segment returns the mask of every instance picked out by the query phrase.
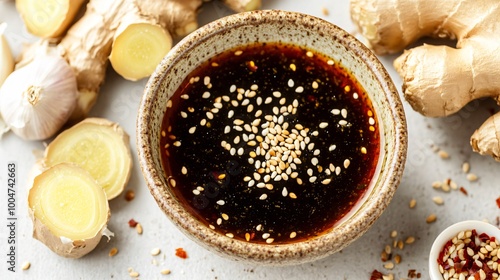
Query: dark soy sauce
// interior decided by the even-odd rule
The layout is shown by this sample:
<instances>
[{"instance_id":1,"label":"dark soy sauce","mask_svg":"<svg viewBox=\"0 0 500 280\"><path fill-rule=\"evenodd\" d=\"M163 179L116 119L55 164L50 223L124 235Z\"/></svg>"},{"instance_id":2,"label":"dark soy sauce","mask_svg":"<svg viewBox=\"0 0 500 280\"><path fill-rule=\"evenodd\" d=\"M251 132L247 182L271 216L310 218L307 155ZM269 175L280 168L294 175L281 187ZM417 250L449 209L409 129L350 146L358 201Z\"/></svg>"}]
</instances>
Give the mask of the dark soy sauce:
<instances>
[{"instance_id":1,"label":"dark soy sauce","mask_svg":"<svg viewBox=\"0 0 500 280\"><path fill-rule=\"evenodd\" d=\"M162 161L171 191L193 215L213 230L232 238L261 243L288 243L314 237L326 231L346 215L367 190L375 171L380 150L380 135L377 121L371 102L353 76L338 63L318 53L289 44L259 43L224 52L199 66L182 84L168 103L161 134Z\"/></svg>"}]
</instances>

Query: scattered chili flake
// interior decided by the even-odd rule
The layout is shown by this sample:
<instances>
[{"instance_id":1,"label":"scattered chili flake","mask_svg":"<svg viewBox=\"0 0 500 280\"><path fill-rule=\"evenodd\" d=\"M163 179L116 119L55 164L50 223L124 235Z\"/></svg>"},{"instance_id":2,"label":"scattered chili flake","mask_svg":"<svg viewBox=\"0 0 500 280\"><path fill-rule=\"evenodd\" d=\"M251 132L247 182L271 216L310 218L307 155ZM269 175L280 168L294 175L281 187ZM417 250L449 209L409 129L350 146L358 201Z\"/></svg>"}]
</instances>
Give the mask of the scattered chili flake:
<instances>
[{"instance_id":1,"label":"scattered chili flake","mask_svg":"<svg viewBox=\"0 0 500 280\"><path fill-rule=\"evenodd\" d=\"M256 66L254 61L248 61L247 60L246 65L250 71L254 72L257 71L258 67Z\"/></svg>"},{"instance_id":2,"label":"scattered chili flake","mask_svg":"<svg viewBox=\"0 0 500 280\"><path fill-rule=\"evenodd\" d=\"M415 269L412 269L408 270L408 277L411 278L421 278L421 273L416 271Z\"/></svg>"},{"instance_id":3,"label":"scattered chili flake","mask_svg":"<svg viewBox=\"0 0 500 280\"><path fill-rule=\"evenodd\" d=\"M463 187L460 187L459 191L460 189L460 193L461 192L465 195L467 196L468 194L467 190Z\"/></svg>"},{"instance_id":4,"label":"scattered chili flake","mask_svg":"<svg viewBox=\"0 0 500 280\"><path fill-rule=\"evenodd\" d=\"M375 270L372 271L371 275L370 280L374 280L383 279L383 277L384 275L379 271L375 269Z\"/></svg>"},{"instance_id":5,"label":"scattered chili flake","mask_svg":"<svg viewBox=\"0 0 500 280\"><path fill-rule=\"evenodd\" d=\"M187 252L182 248L177 248L175 254L178 257L184 259L188 258Z\"/></svg>"},{"instance_id":6,"label":"scattered chili flake","mask_svg":"<svg viewBox=\"0 0 500 280\"><path fill-rule=\"evenodd\" d=\"M130 227L135 228L137 226L138 222L137 223L134 219L130 219L128 223Z\"/></svg>"},{"instance_id":7,"label":"scattered chili flake","mask_svg":"<svg viewBox=\"0 0 500 280\"><path fill-rule=\"evenodd\" d=\"M499 208L500 208L500 197L496 199L496 203Z\"/></svg>"},{"instance_id":8,"label":"scattered chili flake","mask_svg":"<svg viewBox=\"0 0 500 280\"><path fill-rule=\"evenodd\" d=\"M125 198L126 201L130 201L134 199L135 197L135 192L132 190L128 190L125 194L124 198Z\"/></svg>"}]
</instances>

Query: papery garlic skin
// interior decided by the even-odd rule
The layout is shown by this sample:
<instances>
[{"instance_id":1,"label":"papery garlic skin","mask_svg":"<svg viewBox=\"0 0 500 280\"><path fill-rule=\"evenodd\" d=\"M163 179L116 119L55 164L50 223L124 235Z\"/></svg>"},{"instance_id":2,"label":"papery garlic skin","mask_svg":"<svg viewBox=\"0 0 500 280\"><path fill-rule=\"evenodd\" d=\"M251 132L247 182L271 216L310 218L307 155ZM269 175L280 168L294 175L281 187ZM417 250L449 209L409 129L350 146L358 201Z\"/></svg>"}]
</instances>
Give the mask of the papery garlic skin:
<instances>
[{"instance_id":1,"label":"papery garlic skin","mask_svg":"<svg viewBox=\"0 0 500 280\"><path fill-rule=\"evenodd\" d=\"M29 64L11 73L5 81L0 90L0 112L4 120L14 133L26 140L41 140L49 138L59 131L68 119L75 107L78 95L76 79L74 73L66 61L60 55L44 54L40 54Z\"/></svg>"}]
</instances>

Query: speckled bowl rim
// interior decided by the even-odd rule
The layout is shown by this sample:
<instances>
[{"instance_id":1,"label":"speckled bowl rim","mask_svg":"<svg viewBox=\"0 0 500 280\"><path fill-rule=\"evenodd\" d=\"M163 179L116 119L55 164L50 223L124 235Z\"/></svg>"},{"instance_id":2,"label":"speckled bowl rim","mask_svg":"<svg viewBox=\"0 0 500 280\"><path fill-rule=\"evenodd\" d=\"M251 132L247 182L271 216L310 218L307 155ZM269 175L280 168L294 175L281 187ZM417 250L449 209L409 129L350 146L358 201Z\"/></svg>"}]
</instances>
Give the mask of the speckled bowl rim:
<instances>
[{"instance_id":1,"label":"speckled bowl rim","mask_svg":"<svg viewBox=\"0 0 500 280\"><path fill-rule=\"evenodd\" d=\"M347 32L333 24L319 18L301 13L277 10L261 10L232 15L205 25L179 42L166 56L148 82L140 106L137 119L137 146L139 162L145 179L151 193L160 207L175 225L190 238L210 250L235 260L242 260L258 264L285 265L304 263L328 256L342 249L365 233L384 211L395 193L403 172L407 148L407 138L406 121L402 104L398 93L387 71L373 53L364 45ZM387 117L392 118L394 134L392 140L395 148L386 154L383 165L384 171L389 175L383 178L379 178L377 186L381 185L375 199L366 200L362 207L346 222L341 224L330 231L318 237L299 242L287 244L256 244L232 239L210 229L197 220L178 203L164 188L160 175L164 170L157 170L153 161L154 150L150 144L150 137L160 137L152 134L149 126L152 116L152 107L158 93L158 88L169 69L169 65L173 63L199 41L221 32L221 28L233 28L245 25L256 25L268 22L281 22L287 21L306 26L321 26L325 33L333 33L332 39L340 41L345 47L351 49L360 59L364 61L383 90L387 104Z\"/></svg>"}]
</instances>

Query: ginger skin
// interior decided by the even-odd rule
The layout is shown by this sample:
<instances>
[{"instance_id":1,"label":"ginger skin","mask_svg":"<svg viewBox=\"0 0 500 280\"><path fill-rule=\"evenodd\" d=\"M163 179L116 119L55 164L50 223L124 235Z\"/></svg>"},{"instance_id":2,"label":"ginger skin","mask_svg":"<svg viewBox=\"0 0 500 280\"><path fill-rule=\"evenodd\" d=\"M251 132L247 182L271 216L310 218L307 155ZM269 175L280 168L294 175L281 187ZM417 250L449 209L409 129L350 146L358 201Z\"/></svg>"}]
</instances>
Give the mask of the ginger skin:
<instances>
[{"instance_id":1,"label":"ginger skin","mask_svg":"<svg viewBox=\"0 0 500 280\"><path fill-rule=\"evenodd\" d=\"M493 97L500 103L500 83L498 66L500 63L500 39L500 27L497 23L500 16L500 2L493 0L465 0L439 1L438 8L435 1L427 0L351 0L351 16L360 31L367 40L369 45L377 54L381 55L400 52L420 38L426 36L456 40L456 47L423 45L407 50L395 60L394 65L403 81L402 89L405 99L409 102L413 109L426 116L433 117L441 117L450 115L458 111L472 100L485 97ZM483 125L471 140L474 150L482 154L499 154L500 134L494 125ZM489 139L487 145L479 137ZM497 144L491 145L494 138ZM494 122L492 119L485 122Z\"/></svg>"},{"instance_id":2,"label":"ginger skin","mask_svg":"<svg viewBox=\"0 0 500 280\"><path fill-rule=\"evenodd\" d=\"M117 32L135 22L128 20L132 18L139 19L139 22L148 22L153 25L160 26L169 32L173 38L184 36L198 28L197 13L203 2L202 0L167 0L163 1L149 0L90 0L85 13L82 18L73 25L59 44L63 51L65 57L76 73L78 86L80 93L79 102L69 122L75 123L86 117L96 100L98 95L99 89L105 79L105 75L112 49L114 39L118 36ZM257 2L260 6L260 0L232 0L226 2L237 3Z\"/></svg>"}]
</instances>

